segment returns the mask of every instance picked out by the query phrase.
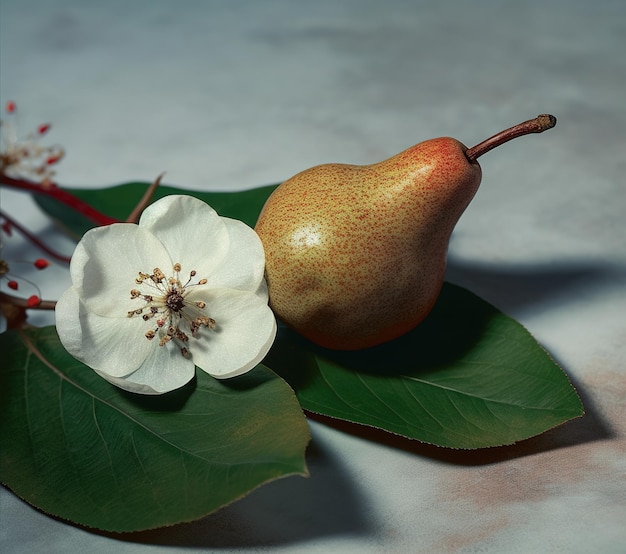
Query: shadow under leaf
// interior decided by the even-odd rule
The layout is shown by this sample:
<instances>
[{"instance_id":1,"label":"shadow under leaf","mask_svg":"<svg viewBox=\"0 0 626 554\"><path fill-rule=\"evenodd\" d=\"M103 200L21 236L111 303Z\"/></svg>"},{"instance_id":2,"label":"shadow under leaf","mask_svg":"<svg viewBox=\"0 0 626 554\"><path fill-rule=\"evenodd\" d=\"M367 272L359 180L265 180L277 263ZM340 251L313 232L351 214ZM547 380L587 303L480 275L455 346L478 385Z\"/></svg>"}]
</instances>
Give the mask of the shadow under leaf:
<instances>
[{"instance_id":1,"label":"shadow under leaf","mask_svg":"<svg viewBox=\"0 0 626 554\"><path fill-rule=\"evenodd\" d=\"M366 537L374 532L374 525L366 509L366 500L347 469L321 437L314 435L314 441L308 446L307 459L311 475L308 479L298 478L281 479L266 484L240 500L200 520L152 530L128 533L115 533L86 529L90 532L129 543L152 545L173 548L209 548L213 550L239 548L296 547L307 541L322 539L335 536L357 536Z\"/></svg>"},{"instance_id":2,"label":"shadow under leaf","mask_svg":"<svg viewBox=\"0 0 626 554\"><path fill-rule=\"evenodd\" d=\"M540 434L512 444L474 449L450 448L430 444L389 432L383 429L315 413L307 412L308 417L339 431L391 448L438 461L449 465L466 466L480 466L493 464L600 441L615 439L616 435L609 422L604 419L594 402L579 383L573 382L585 406L585 413L580 417L566 422Z\"/></svg>"}]
</instances>

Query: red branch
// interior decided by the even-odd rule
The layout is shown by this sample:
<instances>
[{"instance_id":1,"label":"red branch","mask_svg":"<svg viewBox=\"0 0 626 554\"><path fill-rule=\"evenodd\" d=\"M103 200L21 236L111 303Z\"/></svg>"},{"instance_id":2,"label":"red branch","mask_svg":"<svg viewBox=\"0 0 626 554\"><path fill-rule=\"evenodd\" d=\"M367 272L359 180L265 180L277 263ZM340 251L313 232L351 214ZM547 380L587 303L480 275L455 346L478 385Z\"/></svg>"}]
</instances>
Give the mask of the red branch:
<instances>
[{"instance_id":1,"label":"red branch","mask_svg":"<svg viewBox=\"0 0 626 554\"><path fill-rule=\"evenodd\" d=\"M47 196L55 199L88 218L91 221L99 225L107 225L120 222L120 220L108 216L100 212L85 202L65 190L60 188L54 183L48 182L44 184L40 184L21 179L17 179L10 177L3 173L0 173L0 182L12 188L33 193Z\"/></svg>"}]
</instances>

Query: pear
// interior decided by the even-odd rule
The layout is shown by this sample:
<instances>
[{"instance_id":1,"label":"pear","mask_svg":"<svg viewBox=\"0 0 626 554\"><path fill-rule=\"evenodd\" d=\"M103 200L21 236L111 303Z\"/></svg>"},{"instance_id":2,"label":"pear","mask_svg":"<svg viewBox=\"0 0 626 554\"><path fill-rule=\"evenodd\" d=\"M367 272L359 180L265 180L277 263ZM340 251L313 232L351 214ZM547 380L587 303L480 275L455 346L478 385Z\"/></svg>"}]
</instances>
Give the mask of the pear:
<instances>
[{"instance_id":1,"label":"pear","mask_svg":"<svg viewBox=\"0 0 626 554\"><path fill-rule=\"evenodd\" d=\"M449 239L458 220L476 193L481 180L481 169L476 159L493 148L518 136L545 131L554 126L557 120L548 114L507 129L469 149L456 139L445 137L422 142L386 160L370 165L324 164L302 171L278 186L264 205L255 228L264 246L266 258L265 273L271 307L280 320L314 343L330 349L351 350L371 347L399 337L422 322L434 306L443 284Z\"/></svg>"}]
</instances>

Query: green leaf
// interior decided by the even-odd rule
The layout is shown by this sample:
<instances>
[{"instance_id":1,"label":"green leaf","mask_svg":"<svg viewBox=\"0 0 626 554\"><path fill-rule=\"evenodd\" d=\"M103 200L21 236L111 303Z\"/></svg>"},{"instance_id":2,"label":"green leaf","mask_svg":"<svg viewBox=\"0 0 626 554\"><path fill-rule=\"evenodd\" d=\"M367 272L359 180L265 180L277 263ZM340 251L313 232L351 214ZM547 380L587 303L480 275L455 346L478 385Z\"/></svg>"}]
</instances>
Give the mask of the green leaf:
<instances>
[{"instance_id":1,"label":"green leaf","mask_svg":"<svg viewBox=\"0 0 626 554\"><path fill-rule=\"evenodd\" d=\"M238 192L210 192L185 190L160 184L152 200L156 200L170 194L187 194L192 195L204 201L212 207L222 216L238 219L253 227L267 198L278 185L271 185ZM142 197L150 183L133 182L100 189L65 189L108 216L123 220L127 218ZM34 195L36 202L43 210L73 236L78 238L95 225L80 214L56 200L47 196Z\"/></svg>"},{"instance_id":2,"label":"green leaf","mask_svg":"<svg viewBox=\"0 0 626 554\"><path fill-rule=\"evenodd\" d=\"M199 370L196 382L181 390L159 397L147 397L121 392L68 355L62 347L52 326L19 334L10 331L0 336L3 366L0 376L0 479L19 496L44 511L79 524L111 531L136 531L197 519L239 498L267 481L294 474L307 475L303 454L309 438L307 423L289 386L263 365L234 380L218 381Z\"/></svg>"},{"instance_id":3,"label":"green leaf","mask_svg":"<svg viewBox=\"0 0 626 554\"><path fill-rule=\"evenodd\" d=\"M565 374L522 326L473 294L459 287L446 283L434 310L423 324L399 339L378 347L354 352L335 352L318 348L284 329L265 363L292 384L303 408L311 412L383 429L409 438L444 447L471 449L509 444L531 437L583 414L581 401Z\"/></svg>"},{"instance_id":4,"label":"green leaf","mask_svg":"<svg viewBox=\"0 0 626 554\"><path fill-rule=\"evenodd\" d=\"M292 384L303 408L311 412L379 428L411 438L440 446L469 449L509 444L538 434L583 414L582 402L564 373L521 325L466 290L446 283L436 306L426 322L402 338L382 346L357 352L343 353L321 350L284 328L265 363ZM236 193L208 193L164 187L160 188L157 196L174 193L195 195L210 204L222 215L242 219L253 226L263 205L275 185ZM71 191L109 215L125 219L142 194L148 184L130 184L99 190ZM71 212L65 207L56 217L67 222ZM52 209L47 203L45 207L52 214Z\"/></svg>"}]
</instances>

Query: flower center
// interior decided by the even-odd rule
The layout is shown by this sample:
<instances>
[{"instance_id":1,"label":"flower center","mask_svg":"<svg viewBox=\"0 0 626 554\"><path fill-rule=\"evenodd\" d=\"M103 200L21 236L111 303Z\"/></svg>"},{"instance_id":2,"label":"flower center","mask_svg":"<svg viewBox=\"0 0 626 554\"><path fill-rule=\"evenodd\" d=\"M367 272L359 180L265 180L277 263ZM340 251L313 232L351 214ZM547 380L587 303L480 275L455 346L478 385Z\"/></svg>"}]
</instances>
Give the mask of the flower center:
<instances>
[{"instance_id":1,"label":"flower center","mask_svg":"<svg viewBox=\"0 0 626 554\"><path fill-rule=\"evenodd\" d=\"M191 301L187 298L190 291L193 287L205 285L208 280L204 278L194 282L196 271L192 270L186 283L180 281L181 264L177 263L173 265L173 274L168 279L161 269L155 268L151 274L140 272L135 280L136 284L141 286L141 290L134 288L130 291L131 299L139 299L144 301L144 306L128 312L128 317L141 316L145 322L155 320L155 326L144 334L148 341L158 337L160 347L172 341L177 344L183 356L189 357L190 353L188 348L189 336L187 332L195 339L200 338L200 331L203 326L213 331L216 327L216 321L205 314L206 305L205 301Z\"/></svg>"}]
</instances>

